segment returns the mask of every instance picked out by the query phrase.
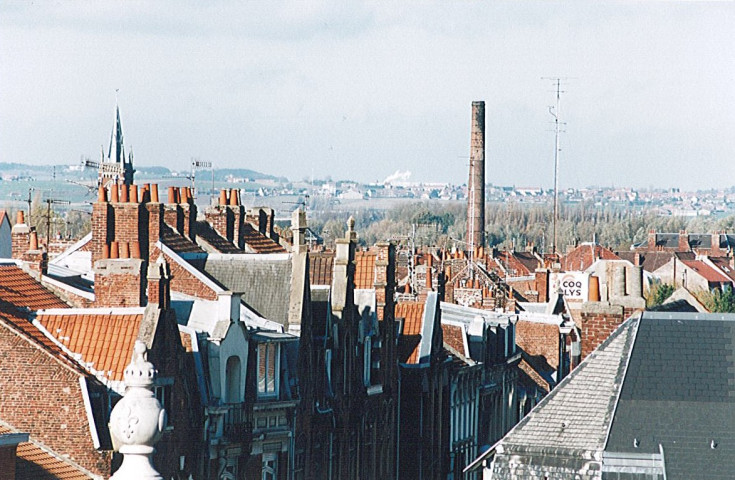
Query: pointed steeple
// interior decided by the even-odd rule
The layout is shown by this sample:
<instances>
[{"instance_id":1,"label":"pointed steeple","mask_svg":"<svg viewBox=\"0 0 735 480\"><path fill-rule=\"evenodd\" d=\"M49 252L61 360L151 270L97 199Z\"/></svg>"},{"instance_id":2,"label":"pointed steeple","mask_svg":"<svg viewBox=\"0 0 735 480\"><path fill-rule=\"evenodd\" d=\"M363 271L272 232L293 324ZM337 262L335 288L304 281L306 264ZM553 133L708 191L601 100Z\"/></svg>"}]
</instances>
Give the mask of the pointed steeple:
<instances>
[{"instance_id":1,"label":"pointed steeple","mask_svg":"<svg viewBox=\"0 0 735 480\"><path fill-rule=\"evenodd\" d=\"M116 108L108 151L106 155L103 150L102 157L102 162L99 175L101 185L106 185L110 181L118 182L121 181L126 185L132 185L134 174L132 151L126 158L125 154L124 139L119 106L116 101Z\"/></svg>"},{"instance_id":2,"label":"pointed steeple","mask_svg":"<svg viewBox=\"0 0 735 480\"><path fill-rule=\"evenodd\" d=\"M116 116L113 125L107 157L107 162L112 162L120 164L124 162L125 158L123 136L122 126L120 116L119 106L116 103Z\"/></svg>"}]
</instances>

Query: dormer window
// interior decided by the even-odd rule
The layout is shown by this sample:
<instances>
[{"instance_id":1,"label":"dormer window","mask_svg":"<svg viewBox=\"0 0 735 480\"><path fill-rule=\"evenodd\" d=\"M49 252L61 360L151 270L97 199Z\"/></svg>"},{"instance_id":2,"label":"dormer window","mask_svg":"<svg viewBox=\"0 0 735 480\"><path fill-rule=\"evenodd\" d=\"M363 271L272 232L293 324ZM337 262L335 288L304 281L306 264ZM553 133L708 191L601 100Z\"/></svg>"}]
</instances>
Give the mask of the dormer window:
<instances>
[{"instance_id":1,"label":"dormer window","mask_svg":"<svg viewBox=\"0 0 735 480\"><path fill-rule=\"evenodd\" d=\"M278 393L279 349L278 343L260 343L258 346L258 398L276 397Z\"/></svg>"}]
</instances>

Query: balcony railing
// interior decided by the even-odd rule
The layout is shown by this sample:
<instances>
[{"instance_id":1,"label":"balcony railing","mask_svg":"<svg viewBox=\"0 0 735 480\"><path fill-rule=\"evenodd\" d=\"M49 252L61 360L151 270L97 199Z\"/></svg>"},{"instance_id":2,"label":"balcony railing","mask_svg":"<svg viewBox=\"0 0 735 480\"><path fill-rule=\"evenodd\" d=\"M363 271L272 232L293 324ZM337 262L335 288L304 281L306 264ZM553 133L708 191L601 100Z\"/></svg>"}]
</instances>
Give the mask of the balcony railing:
<instances>
[{"instance_id":1,"label":"balcony railing","mask_svg":"<svg viewBox=\"0 0 735 480\"><path fill-rule=\"evenodd\" d=\"M252 410L241 404L232 405L225 413L224 418L224 435L229 441L247 444L251 443L253 426Z\"/></svg>"}]
</instances>

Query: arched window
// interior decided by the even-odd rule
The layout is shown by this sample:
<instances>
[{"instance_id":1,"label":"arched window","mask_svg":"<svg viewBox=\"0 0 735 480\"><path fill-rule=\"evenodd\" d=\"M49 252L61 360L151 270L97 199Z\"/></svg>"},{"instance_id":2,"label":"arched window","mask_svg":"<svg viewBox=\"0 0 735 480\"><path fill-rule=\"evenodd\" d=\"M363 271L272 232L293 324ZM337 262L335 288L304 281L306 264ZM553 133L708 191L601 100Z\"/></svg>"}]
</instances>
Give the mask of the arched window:
<instances>
[{"instance_id":1,"label":"arched window","mask_svg":"<svg viewBox=\"0 0 735 480\"><path fill-rule=\"evenodd\" d=\"M225 397L224 399L225 403L238 403L242 401L240 396L241 374L241 364L239 356L234 355L228 358L226 364L226 382Z\"/></svg>"}]
</instances>

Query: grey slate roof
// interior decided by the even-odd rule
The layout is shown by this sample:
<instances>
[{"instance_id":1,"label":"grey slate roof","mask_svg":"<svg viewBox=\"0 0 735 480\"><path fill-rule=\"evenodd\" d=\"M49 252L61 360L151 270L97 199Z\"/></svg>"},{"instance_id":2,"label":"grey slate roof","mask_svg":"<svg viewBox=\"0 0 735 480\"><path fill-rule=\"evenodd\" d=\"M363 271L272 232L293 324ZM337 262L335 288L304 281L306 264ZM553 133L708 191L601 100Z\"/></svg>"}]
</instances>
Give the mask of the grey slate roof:
<instances>
[{"instance_id":1,"label":"grey slate roof","mask_svg":"<svg viewBox=\"0 0 735 480\"><path fill-rule=\"evenodd\" d=\"M634 328L638 320L630 319L617 330L594 352L569 375L528 415L503 439L503 449L508 452L514 451L516 446L549 448L572 451L601 451L605 443L607 432L622 379Z\"/></svg>"},{"instance_id":2,"label":"grey slate roof","mask_svg":"<svg viewBox=\"0 0 735 480\"><path fill-rule=\"evenodd\" d=\"M641 316L629 319L616 331L494 447L495 457L492 466L494 479L524 478L636 479L696 480L732 478L735 471L735 343L735 315L670 312L645 312Z\"/></svg>"},{"instance_id":3,"label":"grey slate roof","mask_svg":"<svg viewBox=\"0 0 735 480\"><path fill-rule=\"evenodd\" d=\"M243 303L262 317L283 324L287 324L290 299L290 288L292 276L292 263L290 254L255 254L225 255L211 254L201 263L201 269L228 290L242 294L241 298Z\"/></svg>"},{"instance_id":4,"label":"grey slate roof","mask_svg":"<svg viewBox=\"0 0 735 480\"><path fill-rule=\"evenodd\" d=\"M631 355L630 364L621 393L606 450L648 453L657 453L661 444L665 455L666 471L668 480L685 479L731 479L735 474L735 366L735 315L714 315L671 313L644 318L639 327L636 342ZM633 449L634 439L638 440L639 448Z\"/></svg>"}]
</instances>

